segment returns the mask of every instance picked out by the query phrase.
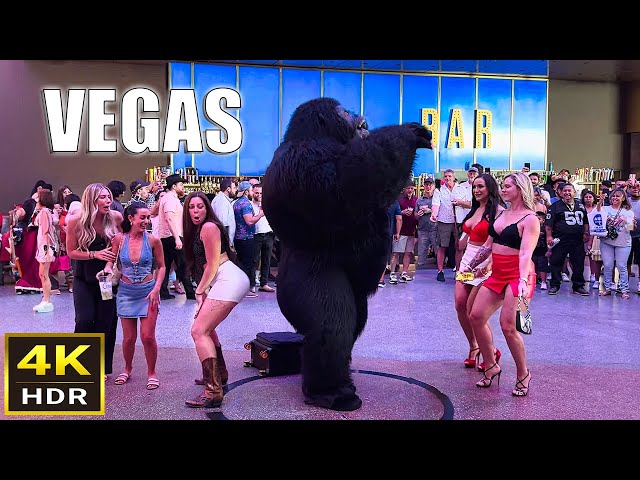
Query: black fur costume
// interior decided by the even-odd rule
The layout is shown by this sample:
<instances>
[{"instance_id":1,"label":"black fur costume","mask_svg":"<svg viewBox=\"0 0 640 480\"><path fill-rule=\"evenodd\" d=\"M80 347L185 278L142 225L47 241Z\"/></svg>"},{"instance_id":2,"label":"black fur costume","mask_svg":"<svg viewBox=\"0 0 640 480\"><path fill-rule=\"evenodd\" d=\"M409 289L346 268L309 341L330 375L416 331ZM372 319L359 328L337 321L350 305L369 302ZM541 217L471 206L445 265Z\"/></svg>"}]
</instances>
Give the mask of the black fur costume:
<instances>
[{"instance_id":1,"label":"black fur costume","mask_svg":"<svg viewBox=\"0 0 640 480\"><path fill-rule=\"evenodd\" d=\"M335 410L355 410L361 406L350 372L352 349L367 320L368 297L375 293L390 250L391 235L389 228L388 208L405 186L413 166L417 148L431 148L431 133L418 123L384 127L368 132L364 118L345 111L334 98L318 98L300 105L293 113L282 143L276 151L264 178L263 208L271 226L280 240L282 248L277 280L277 299L282 312L291 325L305 337L302 352L302 389L307 403Z\"/></svg>"}]
</instances>

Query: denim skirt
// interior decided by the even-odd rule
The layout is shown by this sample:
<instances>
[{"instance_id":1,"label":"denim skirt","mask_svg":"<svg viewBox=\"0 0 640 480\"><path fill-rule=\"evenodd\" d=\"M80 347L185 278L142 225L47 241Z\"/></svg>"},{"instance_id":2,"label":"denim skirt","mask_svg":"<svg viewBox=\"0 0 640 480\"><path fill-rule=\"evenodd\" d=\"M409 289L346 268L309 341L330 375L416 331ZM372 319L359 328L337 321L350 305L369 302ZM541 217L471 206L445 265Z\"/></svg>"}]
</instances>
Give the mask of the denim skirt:
<instances>
[{"instance_id":1,"label":"denim skirt","mask_svg":"<svg viewBox=\"0 0 640 480\"><path fill-rule=\"evenodd\" d=\"M139 283L131 284L120 281L116 299L117 311L117 315L122 318L133 318L146 317L148 313L149 302L146 298L148 294L152 291L156 282L156 278L146 283Z\"/></svg>"}]
</instances>

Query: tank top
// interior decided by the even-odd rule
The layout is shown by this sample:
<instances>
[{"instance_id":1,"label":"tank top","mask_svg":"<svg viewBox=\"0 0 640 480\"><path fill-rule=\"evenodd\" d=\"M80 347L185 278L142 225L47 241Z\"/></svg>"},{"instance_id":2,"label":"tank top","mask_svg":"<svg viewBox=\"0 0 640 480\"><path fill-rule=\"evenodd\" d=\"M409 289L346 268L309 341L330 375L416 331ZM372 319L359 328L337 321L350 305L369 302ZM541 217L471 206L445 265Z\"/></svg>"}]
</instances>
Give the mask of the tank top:
<instances>
[{"instance_id":1,"label":"tank top","mask_svg":"<svg viewBox=\"0 0 640 480\"><path fill-rule=\"evenodd\" d=\"M462 226L462 230L469 235L469 241L476 243L483 243L487 240L489 233L489 223L486 218L482 218L482 220L478 223L471 229L465 221Z\"/></svg>"},{"instance_id":2,"label":"tank top","mask_svg":"<svg viewBox=\"0 0 640 480\"><path fill-rule=\"evenodd\" d=\"M534 214L529 213L516 222L505 227L499 235L495 230L494 225L495 221L489 225L489 233L494 239L494 243L519 250L521 245L521 237L520 237L517 225L528 216ZM496 221L501 216L504 210L496 217Z\"/></svg>"},{"instance_id":3,"label":"tank top","mask_svg":"<svg viewBox=\"0 0 640 480\"><path fill-rule=\"evenodd\" d=\"M134 283L140 283L152 272L153 264L153 255L146 231L142 233L143 235L140 257L138 262L132 262L129 253L129 243L130 235L125 233L120 253L120 259L123 277L126 277Z\"/></svg>"},{"instance_id":4,"label":"tank top","mask_svg":"<svg viewBox=\"0 0 640 480\"><path fill-rule=\"evenodd\" d=\"M196 231L196 232L193 244L194 264L192 270L193 279L199 284L204 273L204 269L207 262L205 248L200 235L202 226ZM229 245L228 235L225 234L225 231L221 231L221 254L228 253Z\"/></svg>"},{"instance_id":5,"label":"tank top","mask_svg":"<svg viewBox=\"0 0 640 480\"><path fill-rule=\"evenodd\" d=\"M72 260L74 276L79 278L88 283L98 283L96 276L106 265L106 261L95 258L90 260ZM93 242L88 247L88 251L99 251L107 248L109 242L104 238L97 235Z\"/></svg>"}]
</instances>

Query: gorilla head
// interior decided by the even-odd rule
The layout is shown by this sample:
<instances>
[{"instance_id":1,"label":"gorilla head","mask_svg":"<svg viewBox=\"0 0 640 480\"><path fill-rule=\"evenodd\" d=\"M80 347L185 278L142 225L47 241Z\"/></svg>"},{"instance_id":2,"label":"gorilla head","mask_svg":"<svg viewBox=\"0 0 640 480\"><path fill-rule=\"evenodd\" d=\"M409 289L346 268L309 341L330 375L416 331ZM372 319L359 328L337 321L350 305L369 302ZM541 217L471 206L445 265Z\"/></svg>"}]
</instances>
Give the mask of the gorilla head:
<instances>
[{"instance_id":1,"label":"gorilla head","mask_svg":"<svg viewBox=\"0 0 640 480\"><path fill-rule=\"evenodd\" d=\"M291 118L284 137L284 142L297 141L308 139L317 139L321 137L329 137L341 143L347 143L355 137L365 138L368 134L366 119L345 109L333 98L318 98L303 103L296 109Z\"/></svg>"}]
</instances>

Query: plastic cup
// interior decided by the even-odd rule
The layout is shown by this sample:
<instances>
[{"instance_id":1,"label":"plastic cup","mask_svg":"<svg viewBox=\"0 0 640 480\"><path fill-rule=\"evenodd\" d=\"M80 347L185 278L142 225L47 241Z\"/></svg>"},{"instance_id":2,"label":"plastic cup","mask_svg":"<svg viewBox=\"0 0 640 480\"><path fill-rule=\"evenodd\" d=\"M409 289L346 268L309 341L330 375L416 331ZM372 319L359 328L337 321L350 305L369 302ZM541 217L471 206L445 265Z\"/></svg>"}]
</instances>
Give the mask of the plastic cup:
<instances>
[{"instance_id":1,"label":"plastic cup","mask_svg":"<svg viewBox=\"0 0 640 480\"><path fill-rule=\"evenodd\" d=\"M112 282L110 276L106 275L101 275L98 277L99 281L100 289L102 300L109 300L113 299Z\"/></svg>"}]
</instances>

